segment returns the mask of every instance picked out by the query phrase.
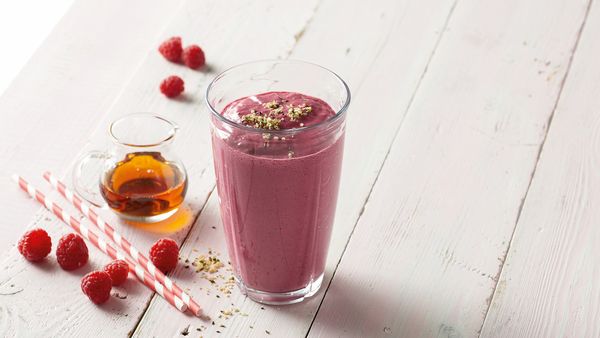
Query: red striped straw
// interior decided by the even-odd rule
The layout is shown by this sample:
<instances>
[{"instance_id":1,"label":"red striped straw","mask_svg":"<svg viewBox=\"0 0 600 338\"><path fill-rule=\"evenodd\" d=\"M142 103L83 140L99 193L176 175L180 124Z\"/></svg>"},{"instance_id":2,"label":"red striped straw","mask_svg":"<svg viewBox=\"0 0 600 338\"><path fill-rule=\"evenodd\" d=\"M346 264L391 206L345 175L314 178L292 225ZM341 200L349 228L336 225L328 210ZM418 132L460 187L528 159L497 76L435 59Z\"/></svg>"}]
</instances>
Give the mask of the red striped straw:
<instances>
[{"instance_id":1,"label":"red striped straw","mask_svg":"<svg viewBox=\"0 0 600 338\"><path fill-rule=\"evenodd\" d=\"M57 204L18 175L13 175L13 180L18 183L19 187L57 216L61 220L84 238L91 242L98 249L109 256L113 259L124 259L128 264L130 269L145 285L168 301L172 305L182 312L186 311L187 307L180 298L164 288L162 284L157 281L150 275L139 265L134 262L128 257L126 257L84 225L65 211Z\"/></svg>"},{"instance_id":2,"label":"red striped straw","mask_svg":"<svg viewBox=\"0 0 600 338\"><path fill-rule=\"evenodd\" d=\"M43 174L44 179L50 183L52 187L58 190L60 194L64 197L116 244L128 254L136 261L151 275L169 290L179 297L188 307L193 314L199 317L206 317L198 303L197 303L176 284L155 267L151 261L137 249L108 223L104 220L94 211L92 206L66 187L66 185L48 171Z\"/></svg>"}]
</instances>

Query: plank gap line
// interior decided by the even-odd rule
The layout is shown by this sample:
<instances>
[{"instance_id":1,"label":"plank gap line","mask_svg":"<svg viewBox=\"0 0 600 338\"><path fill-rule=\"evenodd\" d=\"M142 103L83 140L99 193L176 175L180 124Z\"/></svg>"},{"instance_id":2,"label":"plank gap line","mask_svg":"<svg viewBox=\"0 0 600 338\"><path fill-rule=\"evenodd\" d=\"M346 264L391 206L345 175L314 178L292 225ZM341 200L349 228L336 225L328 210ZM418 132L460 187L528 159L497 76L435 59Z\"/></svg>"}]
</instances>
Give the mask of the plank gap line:
<instances>
[{"instance_id":1,"label":"plank gap line","mask_svg":"<svg viewBox=\"0 0 600 338\"><path fill-rule=\"evenodd\" d=\"M132 81L141 68L144 62L148 57L150 53L146 53L134 67L134 71L130 75L123 83L123 84L110 105L107 107L106 112L112 111L123 95L126 89ZM180 2L177 8L158 32L155 36L155 38L160 37L167 28L169 24L182 9L187 0L185 0ZM84 149L92 144L90 137L100 131L105 126L101 123L98 123L88 136L88 140L84 144L82 149ZM74 168L81 159L81 155L77 155L66 168ZM51 215L53 214L42 207L40 209L44 214ZM69 171L60 176L64 182L65 176L69 176Z\"/></svg>"},{"instance_id":2,"label":"plank gap line","mask_svg":"<svg viewBox=\"0 0 600 338\"><path fill-rule=\"evenodd\" d=\"M310 25L318 11L322 1L318 1L313 10L310 16L306 21L303 27L293 36L294 42L290 49L287 51L286 59L292 54L298 43ZM214 183L212 188L207 195L198 213L194 217L194 219L180 244L180 248L184 246L191 233L192 228L197 222L202 213L205 209L211 196L215 192L216 186ZM140 327L141 323L148 311L152 302L157 296L155 292L153 292L142 312L136 322L133 328L130 332L130 337L134 336ZM169 21L164 25L159 34L165 31L169 24L173 19L182 9L187 1L182 1L178 8L171 17ZM132 75L130 80L133 78L149 54L147 54L140 62L136 68L136 70ZM125 89L125 85L113 102L110 108L116 104Z\"/></svg>"},{"instance_id":3,"label":"plank gap line","mask_svg":"<svg viewBox=\"0 0 600 338\"><path fill-rule=\"evenodd\" d=\"M394 133L392 140L389 145L386 153L371 187L364 201L357 218L350 233L330 279L324 291L324 294L313 316L313 318L306 333L305 338L309 335L329 289L335 277L336 272L342 260L355 231L356 227L360 220L363 214L367 204L384 166L389 156L392 147L398 135L411 107L415 97L428 70L429 66L442 39L447 28L455 8L459 0L455 0L452 5L444 22L443 26L431 52L421 75L410 98L405 110L405 113ZM381 49L383 49L386 43L383 43ZM380 55L378 51L377 56ZM376 56L374 60L378 59Z\"/></svg>"},{"instance_id":4,"label":"plank gap line","mask_svg":"<svg viewBox=\"0 0 600 338\"><path fill-rule=\"evenodd\" d=\"M544 147L559 101L560 101L564 86L568 78L574 58L592 6L593 0L589 0L585 10L582 22L576 35L574 44L570 55L565 73L560 83L558 92L550 115L546 124L546 131L539 146L534 167L531 174L525 193L520 203L512 233L497 274L496 273L495 282L480 329L478 331L480 337L489 314L490 309L497 292L497 287L501 278L514 238L523 209L532 183L537 170Z\"/></svg>"},{"instance_id":5,"label":"plank gap line","mask_svg":"<svg viewBox=\"0 0 600 338\"><path fill-rule=\"evenodd\" d=\"M299 31L294 34L293 39L294 37L294 42L290 49L288 50L286 55L285 55L284 59L288 59L289 57L293 52L295 48L304 35L304 34L312 22L318 11L323 0L319 0L315 5L312 10L312 12L308 18L307 19L304 25Z\"/></svg>"},{"instance_id":6,"label":"plank gap line","mask_svg":"<svg viewBox=\"0 0 600 338\"><path fill-rule=\"evenodd\" d=\"M135 66L135 69L126 80L110 105L106 111L112 111L123 95L126 89L139 71L150 53L146 53ZM145 304L143 309L136 321L135 325L128 333L128 337L132 337L150 306L152 301L157 294L153 291ZM171 14L169 18L157 33L154 38L160 37L166 30L170 22L172 22L178 13L182 11L184 6L188 2L185 0L180 2L175 11ZM90 135L92 135L99 131L102 126L99 123ZM77 156L68 168L73 168L79 160ZM85 147L89 145L90 141L88 140L84 146ZM188 231L185 238L189 235ZM64 180L64 174L62 178ZM51 214L49 212L45 212ZM195 223L196 218L194 220Z\"/></svg>"},{"instance_id":7,"label":"plank gap line","mask_svg":"<svg viewBox=\"0 0 600 338\"><path fill-rule=\"evenodd\" d=\"M208 204L210 198L216 187L214 185L213 188L207 195L204 201L200 210L194 218L191 224L190 229L186 234L181 243L180 248L184 245L187 240L192 232L191 229L196 223L204 210ZM151 296L146 305L135 324L133 329L129 332L131 332L130 338L137 332L141 322L145 316L148 310L151 303L157 296L156 292L152 292ZM202 306L202 304L199 305Z\"/></svg>"},{"instance_id":8,"label":"plank gap line","mask_svg":"<svg viewBox=\"0 0 600 338\"><path fill-rule=\"evenodd\" d=\"M388 42L392 34L394 28L398 21L401 21L404 17L406 12L404 12L402 16L396 19L396 22L390 28L387 33L383 42L378 50L367 68L366 74L368 74L371 70L380 56ZM364 76L361 80L356 87L352 96L356 96L360 91L360 89L367 79L367 76ZM425 69L428 67L426 65ZM437 44L434 46L437 47ZM443 30L442 33L443 35ZM420 82L420 77L419 82Z\"/></svg>"},{"instance_id":9,"label":"plank gap line","mask_svg":"<svg viewBox=\"0 0 600 338\"><path fill-rule=\"evenodd\" d=\"M126 89L140 69L149 55L147 52L144 57L137 63L134 70L126 81L122 85L120 90L111 104L108 108L107 111L113 110L115 106L120 99L123 95ZM132 337L150 306L151 302L155 298L156 294L155 292L152 292L136 322L132 330L128 334L129 337ZM183 8L185 3L187 3L187 0L183 0L185 1L181 1L177 8L171 15L155 36L156 39L163 34L166 30L169 24L175 17ZM96 133L101 127L99 124L90 135ZM80 160L77 157L72 164L71 168ZM188 231L185 236L184 241L186 239L190 232ZM204 207L203 204L201 211ZM196 221L197 217L193 220ZM89 140L87 144L85 145L89 144Z\"/></svg>"}]
</instances>

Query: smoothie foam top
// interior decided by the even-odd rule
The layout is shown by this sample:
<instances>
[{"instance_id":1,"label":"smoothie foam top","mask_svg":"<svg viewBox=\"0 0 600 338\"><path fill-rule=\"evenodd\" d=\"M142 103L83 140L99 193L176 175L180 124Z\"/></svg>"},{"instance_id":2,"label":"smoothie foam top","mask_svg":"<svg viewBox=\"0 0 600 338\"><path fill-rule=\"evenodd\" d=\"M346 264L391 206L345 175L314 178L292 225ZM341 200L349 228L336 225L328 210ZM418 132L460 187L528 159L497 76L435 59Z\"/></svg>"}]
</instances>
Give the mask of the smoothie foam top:
<instances>
[{"instance_id":1,"label":"smoothie foam top","mask_svg":"<svg viewBox=\"0 0 600 338\"><path fill-rule=\"evenodd\" d=\"M227 119L236 123L261 130L282 130L306 127L320 123L329 119L336 115L335 111L324 101L318 98L294 92L267 92L264 93L241 98L230 103L222 110L221 114Z\"/></svg>"}]
</instances>

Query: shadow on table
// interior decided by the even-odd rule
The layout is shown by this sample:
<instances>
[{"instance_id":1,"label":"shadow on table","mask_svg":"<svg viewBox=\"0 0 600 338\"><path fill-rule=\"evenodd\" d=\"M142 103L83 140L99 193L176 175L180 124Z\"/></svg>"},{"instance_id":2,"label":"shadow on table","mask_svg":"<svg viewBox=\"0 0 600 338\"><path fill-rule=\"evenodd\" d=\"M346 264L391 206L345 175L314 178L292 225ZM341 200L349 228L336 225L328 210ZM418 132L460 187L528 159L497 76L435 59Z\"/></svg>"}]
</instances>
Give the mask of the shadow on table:
<instances>
[{"instance_id":1,"label":"shadow on table","mask_svg":"<svg viewBox=\"0 0 600 338\"><path fill-rule=\"evenodd\" d=\"M189 103L189 104L197 102L196 101L196 98L195 100L194 96L186 94L187 93L183 93L177 97L172 99L172 100L183 103Z\"/></svg>"},{"instance_id":2,"label":"shadow on table","mask_svg":"<svg viewBox=\"0 0 600 338\"><path fill-rule=\"evenodd\" d=\"M46 258L40 261L35 264L30 264L31 268L34 269L38 269L46 273L55 271L60 268L58 264L55 260L54 257L49 257L51 258Z\"/></svg>"},{"instance_id":3,"label":"shadow on table","mask_svg":"<svg viewBox=\"0 0 600 338\"><path fill-rule=\"evenodd\" d=\"M159 222L151 223L146 223L130 221L122 221L125 224L147 232L158 234L172 234L187 228L192 224L194 217L192 210L189 205L185 204L173 215L167 219Z\"/></svg>"},{"instance_id":4,"label":"shadow on table","mask_svg":"<svg viewBox=\"0 0 600 338\"><path fill-rule=\"evenodd\" d=\"M459 338L463 336L450 325L441 325L426 321L427 315L416 309L408 311L398 311L403 306L410 306L410 302L403 302L392 295L389 290L381 290L371 289L356 282L336 276L335 284L331 285L321 304L321 300L328 285L324 285L319 293L312 298L302 303L288 306L272 307L282 316L290 316L299 317L298 320L306 320L307 311L319 308L319 312L312 317L318 317L312 322L310 330L315 336L350 337L390 337L426 335L426 336ZM406 313L406 316L398 317L395 313ZM335 310L331 308L333 300L335 304Z\"/></svg>"}]
</instances>

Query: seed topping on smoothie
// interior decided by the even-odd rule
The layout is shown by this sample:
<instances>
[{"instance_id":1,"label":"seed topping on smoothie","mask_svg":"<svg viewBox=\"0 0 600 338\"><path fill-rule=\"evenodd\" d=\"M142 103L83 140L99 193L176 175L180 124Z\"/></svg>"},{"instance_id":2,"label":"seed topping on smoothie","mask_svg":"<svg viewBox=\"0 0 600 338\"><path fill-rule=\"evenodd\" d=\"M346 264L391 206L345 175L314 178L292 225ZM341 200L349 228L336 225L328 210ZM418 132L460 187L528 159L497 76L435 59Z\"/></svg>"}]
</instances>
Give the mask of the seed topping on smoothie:
<instances>
[{"instance_id":1,"label":"seed topping on smoothie","mask_svg":"<svg viewBox=\"0 0 600 338\"><path fill-rule=\"evenodd\" d=\"M271 114L280 114L283 110L283 108L281 104L275 100L273 100L262 105L266 108L271 110L270 113Z\"/></svg>"},{"instance_id":2,"label":"seed topping on smoothie","mask_svg":"<svg viewBox=\"0 0 600 338\"><path fill-rule=\"evenodd\" d=\"M273 130L278 130L282 121L287 117L289 121L296 122L302 119L312 112L312 106L307 106L305 103L295 106L289 103L286 107L288 112L283 116L284 107L283 102L288 101L283 99L281 103L276 100L273 100L263 104L265 110L259 111L251 108L250 113L242 116L242 122L246 125L252 126L255 128Z\"/></svg>"},{"instance_id":3,"label":"seed topping on smoothie","mask_svg":"<svg viewBox=\"0 0 600 338\"><path fill-rule=\"evenodd\" d=\"M281 122L281 119L263 115L264 114L260 112L256 112L253 108L249 114L242 116L242 122L246 125L252 126L255 128L273 130L278 130Z\"/></svg>"},{"instance_id":4,"label":"seed topping on smoothie","mask_svg":"<svg viewBox=\"0 0 600 338\"><path fill-rule=\"evenodd\" d=\"M290 119L292 121L298 121L302 118L307 116L311 111L312 113L312 108L311 106L307 106L303 104L296 107L290 106L288 110L287 115Z\"/></svg>"},{"instance_id":5,"label":"seed topping on smoothie","mask_svg":"<svg viewBox=\"0 0 600 338\"><path fill-rule=\"evenodd\" d=\"M258 129L271 130L290 129L303 127L318 123L327 119L335 115L335 113L328 104L321 99L299 93L287 92L268 92L252 96L245 97L232 102L223 110L222 114L229 119L235 122Z\"/></svg>"}]
</instances>

